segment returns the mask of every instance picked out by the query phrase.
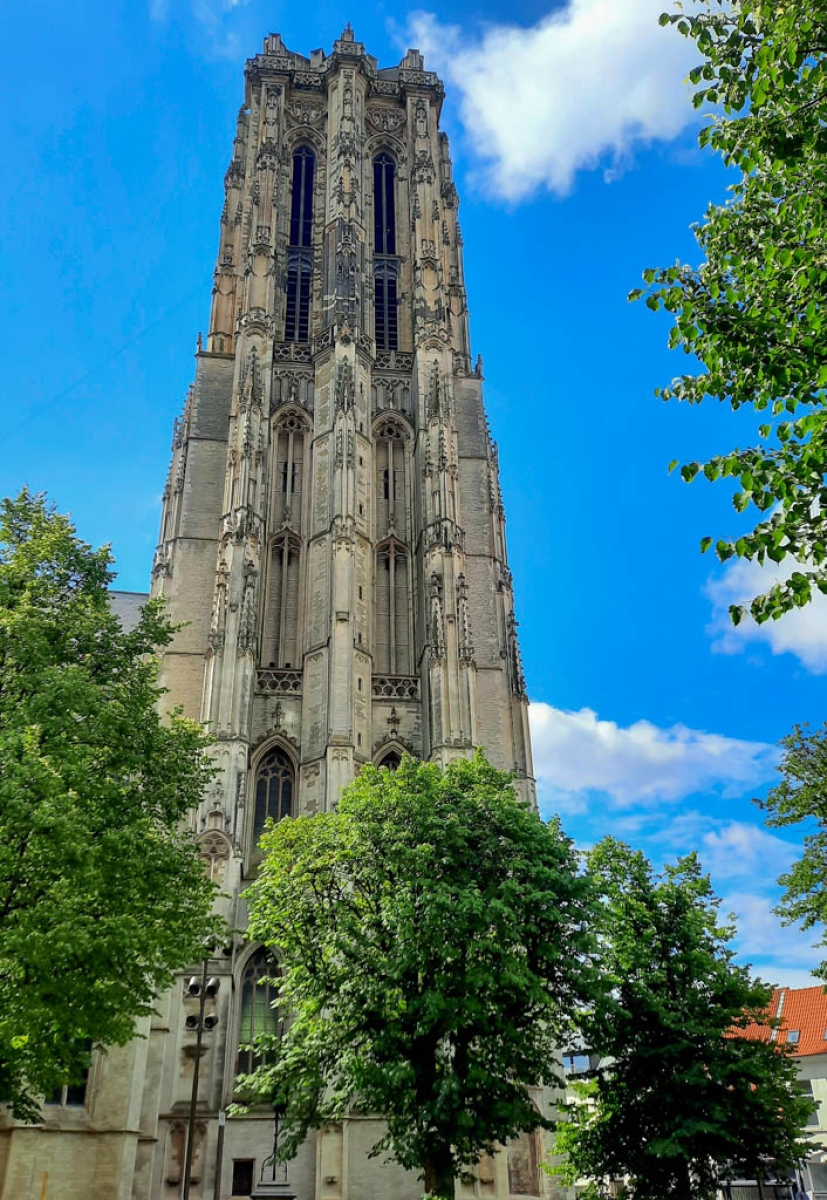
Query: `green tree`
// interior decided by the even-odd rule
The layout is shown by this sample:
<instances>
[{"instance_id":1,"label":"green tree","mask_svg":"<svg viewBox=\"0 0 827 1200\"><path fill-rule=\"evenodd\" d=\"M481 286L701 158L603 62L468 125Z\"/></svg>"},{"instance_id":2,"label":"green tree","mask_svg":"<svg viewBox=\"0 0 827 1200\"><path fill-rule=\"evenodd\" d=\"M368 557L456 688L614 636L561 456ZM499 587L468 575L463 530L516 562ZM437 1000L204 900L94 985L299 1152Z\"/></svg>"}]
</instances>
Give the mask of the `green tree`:
<instances>
[{"instance_id":1,"label":"green tree","mask_svg":"<svg viewBox=\"0 0 827 1200\"><path fill-rule=\"evenodd\" d=\"M803 854L779 881L785 891L777 911L789 923L801 923L804 929L820 926L822 933L821 946L826 945L823 931L827 921L827 795L827 724L812 732L807 726L797 726L780 742L784 750L779 769L783 780L769 791L765 799L755 801L766 813L766 823L774 828L803 824L808 831L803 834ZM817 974L827 983L827 960L820 964Z\"/></svg>"},{"instance_id":2,"label":"green tree","mask_svg":"<svg viewBox=\"0 0 827 1200\"><path fill-rule=\"evenodd\" d=\"M756 444L681 467L683 479L729 480L735 487L733 503L737 513L752 512L756 524L740 536L717 538L714 548L722 561L735 556L763 563L793 559L795 570L750 603L750 613L760 623L810 601L814 588L827 594L827 413L824 403L827 380L827 140L827 6L823 0L699 0L687 9L660 18L694 41L703 60L691 73L695 106L712 105L715 110L700 132L700 144L713 148L736 175L727 204L710 206L694 232L705 261L698 267L682 264L643 273L647 288L631 292L656 310L662 307L675 318L669 344L697 357L701 369L681 376L656 394L696 404L709 397L738 409L751 404L759 418ZM736 625L746 612L736 604L729 610ZM703 537L700 549L707 550L715 539Z\"/></svg>"},{"instance_id":3,"label":"green tree","mask_svg":"<svg viewBox=\"0 0 827 1200\"><path fill-rule=\"evenodd\" d=\"M0 998L0 1097L21 1120L37 1120L40 1097L77 1078L88 1063L88 1042L105 1046L124 1043L133 1035L134 1019L151 1011L155 993L171 981L171 971L191 961L212 929L211 891L189 835L179 830L180 819L199 799L210 775L204 736L197 725L174 714L166 723L158 716L157 664L151 652L169 641L172 632L156 602L147 605L136 628L127 634L109 608L107 588L113 577L109 549L94 550L77 538L73 525L42 498L25 492L0 504Z\"/></svg>"},{"instance_id":4,"label":"green tree","mask_svg":"<svg viewBox=\"0 0 827 1200\"><path fill-rule=\"evenodd\" d=\"M590 1196L607 1198L609 1180L628 1178L628 1195L635 1200L711 1200L730 1167L752 1178L763 1173L768 1157L781 1169L797 1165L806 1154L802 1131L812 1105L795 1090L795 1062L772 1043L732 1035L767 1008L772 991L733 961L732 928L719 924L717 899L693 854L657 875L643 855L607 838L588 855L589 869L603 900L599 927L603 973L612 999L591 1008L583 1019L582 1033L590 1050L602 1059L579 1100L567 1107L556 1137L555 1153L563 1156L563 1164L551 1169L568 1180L591 1179Z\"/></svg>"},{"instance_id":5,"label":"green tree","mask_svg":"<svg viewBox=\"0 0 827 1200\"><path fill-rule=\"evenodd\" d=\"M284 1107L284 1157L292 1157L309 1130L344 1116L353 1107L384 1116L387 1132L373 1149L420 1173L430 1196L453 1200L454 1180L499 1142L549 1123L535 1108L530 1087L552 1079L555 1047L566 1035L571 1015L593 985L589 934L590 889L578 868L578 855L555 821L546 824L513 794L508 776L494 770L479 752L473 761L456 761L444 771L406 756L396 773L367 766L342 795L337 811L281 822L261 839L266 855L259 877L249 890L250 934L272 949L279 966L278 987L288 1020L285 1035L261 1039L262 1065L244 1081L248 1094Z\"/></svg>"}]
</instances>

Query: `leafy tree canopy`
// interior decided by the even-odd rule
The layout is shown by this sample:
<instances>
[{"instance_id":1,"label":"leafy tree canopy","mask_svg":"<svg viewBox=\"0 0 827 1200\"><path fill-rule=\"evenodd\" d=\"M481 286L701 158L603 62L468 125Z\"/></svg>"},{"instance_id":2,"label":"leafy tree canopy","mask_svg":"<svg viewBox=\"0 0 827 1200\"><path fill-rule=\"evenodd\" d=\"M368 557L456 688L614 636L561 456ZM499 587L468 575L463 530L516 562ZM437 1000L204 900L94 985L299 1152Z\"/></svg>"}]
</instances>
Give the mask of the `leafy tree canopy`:
<instances>
[{"instance_id":1,"label":"leafy tree canopy","mask_svg":"<svg viewBox=\"0 0 827 1200\"><path fill-rule=\"evenodd\" d=\"M284 1157L293 1155L308 1130L345 1115L351 1107L384 1116L387 1131L374 1149L423 1174L427 1193L448 1200L454 1196L454 1180L497 1143L549 1123L536 1109L531 1088L552 1077L556 1046L566 1037L572 1013L591 993L590 887L578 869L577 854L554 820L548 824L515 797L508 780L478 753L473 761L456 761L446 769L406 757L395 773L367 766L343 794L336 812L280 822L261 839L266 855L259 877L249 890L250 934L272 949L279 964L278 984L289 1019L283 1038L262 1038L263 1065L245 1081L249 1094L284 1107Z\"/></svg>"},{"instance_id":2,"label":"leafy tree canopy","mask_svg":"<svg viewBox=\"0 0 827 1200\"><path fill-rule=\"evenodd\" d=\"M823 931L827 921L827 724L812 732L805 726L797 726L781 742L784 752L779 768L782 781L769 791L765 799L755 802L766 811L766 824L776 827L804 824L803 854L779 881L785 890L778 912L787 922L801 922L805 929L818 925L822 931L822 947L825 943ZM827 983L827 960L820 964L817 974Z\"/></svg>"},{"instance_id":3,"label":"leafy tree canopy","mask_svg":"<svg viewBox=\"0 0 827 1200\"><path fill-rule=\"evenodd\" d=\"M798 1164L807 1155L802 1132L812 1105L795 1090L795 1062L772 1043L731 1035L767 1009L771 988L750 978L747 969L735 964L729 943L733 929L719 924L717 900L694 855L656 875L644 856L609 838L588 854L589 868L603 899L600 928L602 969L613 1000L595 1006L583 1019L582 1031L589 1049L602 1059L558 1129L555 1149L564 1162L552 1169L571 1182L582 1177L593 1181L585 1195L609 1197L609 1181L628 1178L627 1193L633 1200L711 1200L730 1169L751 1179L764 1172L767 1157L781 1169Z\"/></svg>"},{"instance_id":4,"label":"leafy tree canopy","mask_svg":"<svg viewBox=\"0 0 827 1200\"><path fill-rule=\"evenodd\" d=\"M77 537L72 523L41 498L25 492L0 504L0 984L0 1097L19 1119L37 1120L40 1097L77 1078L88 1063L87 1044L124 1044L133 1034L135 1018L151 1011L154 995L171 981L171 971L191 961L214 928L210 912L212 891L189 836L179 831L180 818L197 803L210 776L203 732L178 714L163 723L155 707L160 694L153 651L169 642L172 632L157 603L147 604L135 630L126 633L110 610L107 589L113 577L109 549L94 550Z\"/></svg>"},{"instance_id":5,"label":"leafy tree canopy","mask_svg":"<svg viewBox=\"0 0 827 1200\"><path fill-rule=\"evenodd\" d=\"M703 60L691 73L695 106L712 105L714 114L700 132L700 145L712 147L737 175L727 204L710 206L694 233L705 260L698 268L683 264L643 273L647 287L630 294L674 316L670 345L698 357L702 370L680 376L657 394L695 404L711 397L738 409L751 404L759 417L756 445L681 466L682 478L728 479L735 484L733 503L737 513L754 512L755 527L741 536L715 540L716 555L779 563L789 555L797 569L751 602L750 613L760 623L809 602L815 589L827 594L827 414L824 403L827 380L827 198L827 6L823 0L701 0L661 19L695 41ZM746 613L736 604L729 610L736 625ZM714 538L704 537L700 548L707 550Z\"/></svg>"}]
</instances>

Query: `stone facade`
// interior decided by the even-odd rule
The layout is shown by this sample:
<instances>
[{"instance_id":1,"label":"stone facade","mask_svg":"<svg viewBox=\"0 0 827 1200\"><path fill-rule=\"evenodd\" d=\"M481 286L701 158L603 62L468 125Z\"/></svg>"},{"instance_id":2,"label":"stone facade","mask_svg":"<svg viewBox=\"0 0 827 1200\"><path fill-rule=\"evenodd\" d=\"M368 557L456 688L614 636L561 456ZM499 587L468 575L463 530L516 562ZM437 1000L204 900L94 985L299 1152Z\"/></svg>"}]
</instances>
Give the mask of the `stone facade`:
<instances>
[{"instance_id":1,"label":"stone facade","mask_svg":"<svg viewBox=\"0 0 827 1200\"><path fill-rule=\"evenodd\" d=\"M209 335L198 351L195 381L175 431L151 591L165 596L172 621L184 623L161 664L169 701L214 730L219 776L192 819L231 926L244 928L244 888L256 870L258 832L266 815L311 814L330 808L364 762L394 763L404 751L444 764L482 745L495 766L514 772L516 790L534 803L526 695L517 641L497 460L483 408L481 361L471 362L457 197L446 135L438 130L443 86L413 49L395 67L381 70L348 28L329 54L297 55L273 34L247 66L245 100L226 177ZM0 1128L0 1200L101 1200L171 1200L180 1195L196 1041L183 979L134 1044L96 1057L84 1104L49 1106L42 1129ZM218 1121L232 1097L242 1035L257 1019L250 999L258 952L239 938L207 968L221 983L210 1009L218 1021L203 1041L191 1196L196 1200L249 1194L272 1147L272 1116L265 1112ZM417 1200L423 1189L413 1176L367 1157L380 1128L373 1118L357 1116L311 1140L290 1168L290 1186L300 1200ZM460 1195L500 1198L551 1194L539 1167L541 1143L532 1135L481 1166Z\"/></svg>"}]
</instances>

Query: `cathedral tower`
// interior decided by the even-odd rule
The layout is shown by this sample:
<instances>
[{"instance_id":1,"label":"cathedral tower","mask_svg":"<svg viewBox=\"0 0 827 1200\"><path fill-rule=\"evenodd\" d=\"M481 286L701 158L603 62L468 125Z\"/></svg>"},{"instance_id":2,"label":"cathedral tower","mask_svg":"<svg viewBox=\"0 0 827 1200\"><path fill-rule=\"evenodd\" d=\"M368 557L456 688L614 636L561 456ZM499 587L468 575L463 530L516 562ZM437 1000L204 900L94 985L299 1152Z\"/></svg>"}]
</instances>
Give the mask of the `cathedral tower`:
<instances>
[{"instance_id":1,"label":"cathedral tower","mask_svg":"<svg viewBox=\"0 0 827 1200\"><path fill-rule=\"evenodd\" d=\"M330 53L294 54L273 34L247 66L245 95L226 177L209 333L197 354L195 381L177 426L151 586L181 628L161 665L169 702L208 724L216 737L217 779L193 819L209 869L222 890L229 924L244 928L244 889L257 870L259 837L266 819L328 810L364 762L395 765L404 751L443 764L482 745L493 765L512 772L519 794L534 803L526 694L518 647L497 463L483 408L481 360L472 365L457 197L446 135L438 130L444 87L412 49L396 67L380 69L348 27ZM196 1052L195 1002L181 982L132 1046L96 1059L83 1108L66 1119L95 1138L65 1143L60 1200L178 1200ZM262 953L241 940L205 968L219 981L200 1058L191 1200L248 1196L272 1170L272 1114L225 1119L236 1073L251 1066L239 1045L274 1018L256 981L267 972ZM308 1143L290 1169L290 1190L301 1200L417 1200L422 1187L412 1176L366 1156L379 1131L375 1119L359 1115ZM462 1196L544 1196L538 1139L525 1139L481 1168ZM29 1196L4 1189L0 1145L0 1196ZM64 1127L52 1112L55 1138Z\"/></svg>"}]
</instances>

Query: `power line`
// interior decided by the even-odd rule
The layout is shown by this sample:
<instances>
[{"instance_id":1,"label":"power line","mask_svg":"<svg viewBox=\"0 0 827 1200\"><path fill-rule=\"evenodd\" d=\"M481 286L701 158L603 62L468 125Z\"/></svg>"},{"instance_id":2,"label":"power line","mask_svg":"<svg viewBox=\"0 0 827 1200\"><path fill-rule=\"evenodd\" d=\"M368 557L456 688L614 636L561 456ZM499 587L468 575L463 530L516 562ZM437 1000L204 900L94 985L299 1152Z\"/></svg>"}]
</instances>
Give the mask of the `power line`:
<instances>
[{"instance_id":1,"label":"power line","mask_svg":"<svg viewBox=\"0 0 827 1200\"><path fill-rule=\"evenodd\" d=\"M5 434L6 441L12 437L37 418L49 411L59 402L93 376L105 369L128 349L138 343L142 338L167 320L191 300L198 293L202 291L204 284L199 282L197 286L171 308L157 317L136 334L123 342L106 358L100 361L45 403L41 405Z\"/></svg>"}]
</instances>

